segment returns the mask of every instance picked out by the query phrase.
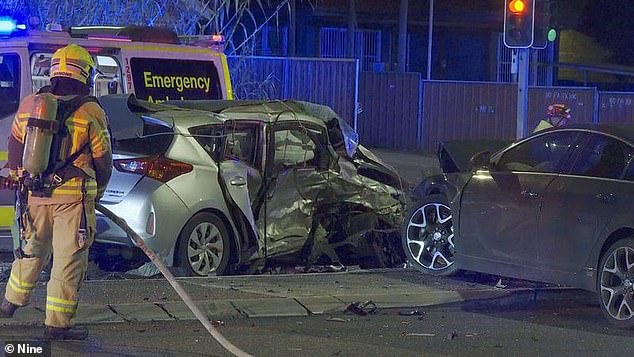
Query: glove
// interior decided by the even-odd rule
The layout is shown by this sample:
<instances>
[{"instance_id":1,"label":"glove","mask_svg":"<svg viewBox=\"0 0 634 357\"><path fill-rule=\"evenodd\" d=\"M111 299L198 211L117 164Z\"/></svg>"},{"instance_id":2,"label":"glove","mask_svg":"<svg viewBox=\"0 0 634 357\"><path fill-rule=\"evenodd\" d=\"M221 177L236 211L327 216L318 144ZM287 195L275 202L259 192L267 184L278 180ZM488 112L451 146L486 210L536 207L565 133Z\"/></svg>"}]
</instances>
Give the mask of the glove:
<instances>
[{"instance_id":1,"label":"glove","mask_svg":"<svg viewBox=\"0 0 634 357\"><path fill-rule=\"evenodd\" d=\"M0 190L13 190L17 189L17 181L12 178L13 177L8 177L0 176Z\"/></svg>"}]
</instances>

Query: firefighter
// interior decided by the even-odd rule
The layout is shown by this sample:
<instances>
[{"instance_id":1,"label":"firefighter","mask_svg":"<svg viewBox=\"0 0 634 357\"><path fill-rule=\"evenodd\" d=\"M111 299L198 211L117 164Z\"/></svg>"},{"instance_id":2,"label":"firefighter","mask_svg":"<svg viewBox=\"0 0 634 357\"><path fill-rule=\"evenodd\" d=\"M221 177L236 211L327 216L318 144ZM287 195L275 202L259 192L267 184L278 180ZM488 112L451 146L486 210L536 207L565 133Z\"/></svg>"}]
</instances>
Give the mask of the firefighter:
<instances>
[{"instance_id":1,"label":"firefighter","mask_svg":"<svg viewBox=\"0 0 634 357\"><path fill-rule=\"evenodd\" d=\"M69 112L66 120L61 126L66 128L65 135L60 141L57 162L63 162L62 167L55 166L55 172L46 176L52 183L40 185L49 189L29 187L26 209L22 218L24 243L13 263L4 299L0 305L0 317L11 318L18 307L26 306L40 274L52 254L53 263L49 281L47 285L46 314L44 335L46 339L61 340L85 339L89 333L86 329L72 326L71 321L77 309L79 288L87 270L88 250L94 239L96 223L95 204L103 195L112 171L112 157L110 140L105 113L93 97L89 97L95 65L91 56L84 48L71 44L56 51L51 59L51 83L49 96L58 102L70 102L90 98L94 100L84 100ZM19 177L26 166L24 152L29 150L27 130L29 123L42 109L35 106L38 94L33 94L23 100L14 119L7 154L12 177Z\"/></svg>"},{"instance_id":2,"label":"firefighter","mask_svg":"<svg viewBox=\"0 0 634 357\"><path fill-rule=\"evenodd\" d=\"M541 120L536 127L533 132L534 133L549 128L562 126L566 124L571 117L571 109L567 105L563 104L552 104L547 107L547 112L546 119Z\"/></svg>"}]
</instances>

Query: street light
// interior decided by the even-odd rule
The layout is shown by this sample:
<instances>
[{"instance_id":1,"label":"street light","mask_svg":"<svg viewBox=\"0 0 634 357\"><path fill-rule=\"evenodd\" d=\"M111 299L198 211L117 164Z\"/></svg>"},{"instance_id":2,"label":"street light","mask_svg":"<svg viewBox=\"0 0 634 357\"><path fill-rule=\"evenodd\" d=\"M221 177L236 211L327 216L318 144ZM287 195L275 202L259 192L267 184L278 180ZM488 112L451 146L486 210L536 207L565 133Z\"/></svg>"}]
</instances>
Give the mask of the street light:
<instances>
[{"instance_id":1,"label":"street light","mask_svg":"<svg viewBox=\"0 0 634 357\"><path fill-rule=\"evenodd\" d=\"M504 38L505 45L510 48L528 48L533 44L534 38L535 10L535 4L534 0L505 0Z\"/></svg>"}]
</instances>

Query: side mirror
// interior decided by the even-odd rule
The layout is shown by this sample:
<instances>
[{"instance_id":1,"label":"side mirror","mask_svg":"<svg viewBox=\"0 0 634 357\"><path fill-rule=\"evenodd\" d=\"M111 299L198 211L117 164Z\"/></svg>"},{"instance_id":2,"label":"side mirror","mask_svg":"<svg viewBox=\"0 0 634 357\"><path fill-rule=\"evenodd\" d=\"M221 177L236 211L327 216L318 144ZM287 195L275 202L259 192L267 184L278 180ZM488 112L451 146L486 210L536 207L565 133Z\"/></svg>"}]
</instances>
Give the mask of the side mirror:
<instances>
[{"instance_id":1,"label":"side mirror","mask_svg":"<svg viewBox=\"0 0 634 357\"><path fill-rule=\"evenodd\" d=\"M490 164L491 154L491 152L487 151L483 151L478 153L477 153L471 157L470 162L473 170L474 169L488 168Z\"/></svg>"}]
</instances>

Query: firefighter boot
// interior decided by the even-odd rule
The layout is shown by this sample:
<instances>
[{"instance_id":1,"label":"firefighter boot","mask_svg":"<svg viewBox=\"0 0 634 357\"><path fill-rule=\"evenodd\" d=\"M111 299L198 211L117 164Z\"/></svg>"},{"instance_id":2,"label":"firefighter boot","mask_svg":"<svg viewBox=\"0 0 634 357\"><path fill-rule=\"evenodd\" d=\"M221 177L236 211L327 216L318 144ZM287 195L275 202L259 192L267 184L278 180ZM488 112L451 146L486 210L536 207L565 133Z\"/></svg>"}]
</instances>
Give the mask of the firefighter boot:
<instances>
[{"instance_id":1,"label":"firefighter boot","mask_svg":"<svg viewBox=\"0 0 634 357\"><path fill-rule=\"evenodd\" d=\"M10 318L12 317L19 306L12 303L5 299L4 298L1 304L0 302L0 318Z\"/></svg>"},{"instance_id":2,"label":"firefighter boot","mask_svg":"<svg viewBox=\"0 0 634 357\"><path fill-rule=\"evenodd\" d=\"M65 328L46 326L45 328L44 335L45 339L50 340L85 340L88 335L88 330L84 328L77 327L69 328Z\"/></svg>"}]
</instances>

